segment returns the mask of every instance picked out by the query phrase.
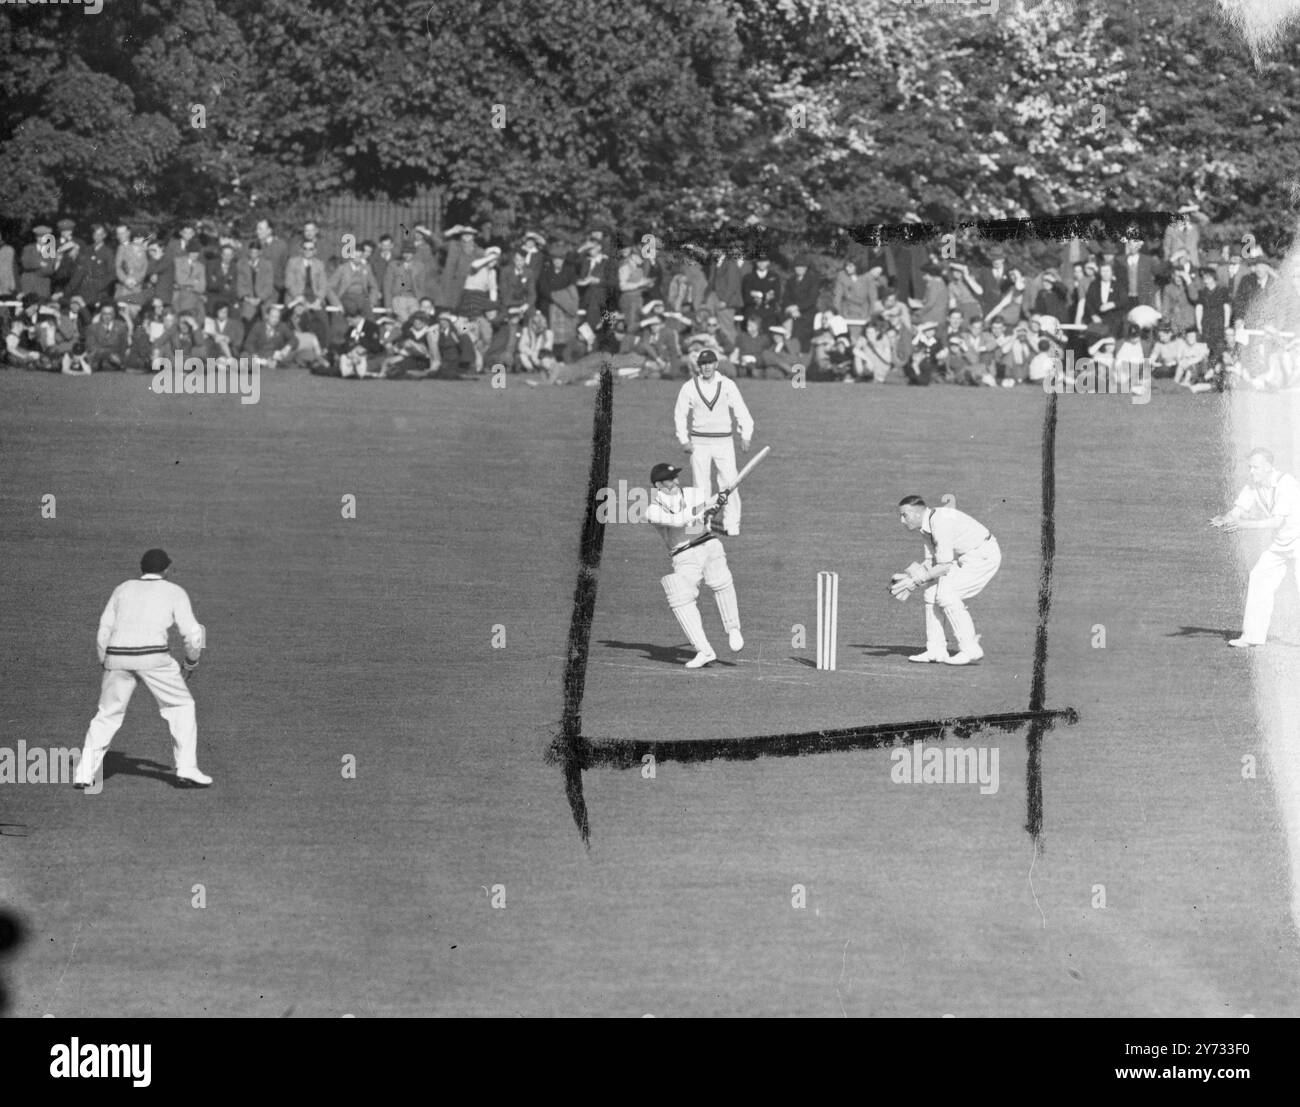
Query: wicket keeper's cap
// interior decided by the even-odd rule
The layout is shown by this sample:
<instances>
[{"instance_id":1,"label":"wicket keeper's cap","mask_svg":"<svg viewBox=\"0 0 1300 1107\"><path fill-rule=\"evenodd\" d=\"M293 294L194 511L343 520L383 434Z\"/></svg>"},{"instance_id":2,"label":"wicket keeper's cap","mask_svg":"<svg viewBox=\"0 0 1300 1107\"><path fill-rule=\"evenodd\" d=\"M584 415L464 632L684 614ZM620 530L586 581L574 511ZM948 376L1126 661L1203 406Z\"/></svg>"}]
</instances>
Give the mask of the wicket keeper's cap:
<instances>
[{"instance_id":1,"label":"wicket keeper's cap","mask_svg":"<svg viewBox=\"0 0 1300 1107\"><path fill-rule=\"evenodd\" d=\"M717 354L712 350L706 349L700 353L698 360L698 364L716 363L718 360Z\"/></svg>"},{"instance_id":2,"label":"wicket keeper's cap","mask_svg":"<svg viewBox=\"0 0 1300 1107\"><path fill-rule=\"evenodd\" d=\"M651 475L651 482L652 484L662 481L667 481L676 477L682 470L667 463L659 463L654 466Z\"/></svg>"},{"instance_id":3,"label":"wicket keeper's cap","mask_svg":"<svg viewBox=\"0 0 1300 1107\"><path fill-rule=\"evenodd\" d=\"M145 574L161 574L171 563L168 555L161 549L156 548L146 551L141 560L141 571Z\"/></svg>"}]
</instances>

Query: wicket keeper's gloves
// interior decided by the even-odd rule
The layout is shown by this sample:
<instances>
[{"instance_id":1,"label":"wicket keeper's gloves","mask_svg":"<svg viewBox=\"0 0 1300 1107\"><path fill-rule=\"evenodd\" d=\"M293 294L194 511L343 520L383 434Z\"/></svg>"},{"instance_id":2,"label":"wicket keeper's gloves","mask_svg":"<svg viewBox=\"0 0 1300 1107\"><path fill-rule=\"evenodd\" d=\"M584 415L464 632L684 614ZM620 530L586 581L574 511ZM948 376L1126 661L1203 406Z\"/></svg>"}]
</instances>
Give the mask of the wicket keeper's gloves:
<instances>
[{"instance_id":1,"label":"wicket keeper's gloves","mask_svg":"<svg viewBox=\"0 0 1300 1107\"><path fill-rule=\"evenodd\" d=\"M199 664L198 660L192 661L187 658L182 661L182 672L184 679L188 682L196 671Z\"/></svg>"}]
</instances>

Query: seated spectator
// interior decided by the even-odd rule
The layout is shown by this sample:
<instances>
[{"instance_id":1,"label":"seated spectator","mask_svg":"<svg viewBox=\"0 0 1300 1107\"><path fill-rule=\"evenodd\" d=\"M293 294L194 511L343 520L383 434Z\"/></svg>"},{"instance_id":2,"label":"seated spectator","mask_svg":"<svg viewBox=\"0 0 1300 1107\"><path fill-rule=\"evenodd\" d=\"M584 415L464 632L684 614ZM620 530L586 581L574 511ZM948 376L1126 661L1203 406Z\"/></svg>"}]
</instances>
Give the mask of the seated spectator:
<instances>
[{"instance_id":1,"label":"seated spectator","mask_svg":"<svg viewBox=\"0 0 1300 1107\"><path fill-rule=\"evenodd\" d=\"M946 281L949 291L949 304L960 312L964 321L968 322L977 318L982 319L985 313L981 300L982 288L965 263L951 261L947 268Z\"/></svg>"},{"instance_id":2,"label":"seated spectator","mask_svg":"<svg viewBox=\"0 0 1300 1107\"><path fill-rule=\"evenodd\" d=\"M933 377L935 365L928 348L924 345L918 344L912 350L909 362L904 369L904 373L909 386L929 386Z\"/></svg>"},{"instance_id":3,"label":"seated spectator","mask_svg":"<svg viewBox=\"0 0 1300 1107\"><path fill-rule=\"evenodd\" d=\"M798 339L793 333L793 320L789 318L783 326L769 326L772 346L759 355L759 365L765 379L769 370L788 378L793 378L795 365L804 364L804 355Z\"/></svg>"},{"instance_id":4,"label":"seated spectator","mask_svg":"<svg viewBox=\"0 0 1300 1107\"><path fill-rule=\"evenodd\" d=\"M1190 386L1200 383L1212 372L1209 362L1210 351L1208 345L1199 338L1194 324L1185 328L1182 338L1183 348L1178 357L1178 364L1174 379L1174 384Z\"/></svg>"},{"instance_id":5,"label":"seated spectator","mask_svg":"<svg viewBox=\"0 0 1300 1107\"><path fill-rule=\"evenodd\" d=\"M422 312L415 312L402 326L392 354L384 363L383 374L388 379L424 379L441 374L446 368L446 364L440 361L437 331L428 317Z\"/></svg>"},{"instance_id":6,"label":"seated spectator","mask_svg":"<svg viewBox=\"0 0 1300 1107\"><path fill-rule=\"evenodd\" d=\"M1028 364L1024 383L1041 386L1045 380L1054 379L1058 369L1062 364L1058 348L1047 338L1041 336L1036 343L1036 352Z\"/></svg>"},{"instance_id":7,"label":"seated spectator","mask_svg":"<svg viewBox=\"0 0 1300 1107\"><path fill-rule=\"evenodd\" d=\"M173 295L172 302L178 313L192 315L196 321L204 320L206 313L206 268L202 260L202 247L197 237L190 237L186 243L182 252L175 257L173 265Z\"/></svg>"},{"instance_id":8,"label":"seated spectator","mask_svg":"<svg viewBox=\"0 0 1300 1107\"><path fill-rule=\"evenodd\" d=\"M166 303L174 306L175 280L175 261L166 255L163 245L155 241L149 243L146 250L148 268L145 277L145 286L149 291L150 297L160 298Z\"/></svg>"},{"instance_id":9,"label":"seated spectator","mask_svg":"<svg viewBox=\"0 0 1300 1107\"><path fill-rule=\"evenodd\" d=\"M940 351L945 350L951 337L964 337L966 333L966 321L960 309L953 307L935 329L936 342Z\"/></svg>"},{"instance_id":10,"label":"seated spectator","mask_svg":"<svg viewBox=\"0 0 1300 1107\"><path fill-rule=\"evenodd\" d=\"M155 337L162 333L161 315L162 308L149 305L143 307L134 327L130 333L125 369L138 372L152 372L154 351L153 345Z\"/></svg>"},{"instance_id":11,"label":"seated spectator","mask_svg":"<svg viewBox=\"0 0 1300 1107\"><path fill-rule=\"evenodd\" d=\"M273 303L264 307L261 315L248 331L245 340L243 354L254 358L254 365L259 368L279 368L294 354L298 344L294 333L283 321L283 310L280 305Z\"/></svg>"},{"instance_id":12,"label":"seated spectator","mask_svg":"<svg viewBox=\"0 0 1300 1107\"><path fill-rule=\"evenodd\" d=\"M204 330L208 340L207 344L213 349L213 356L222 357L238 357L243 345L246 332L243 324L238 317L232 317L230 304L225 301L218 301L214 314L205 320Z\"/></svg>"},{"instance_id":13,"label":"seated spectator","mask_svg":"<svg viewBox=\"0 0 1300 1107\"><path fill-rule=\"evenodd\" d=\"M224 304L233 306L239 301L238 284L238 265L235 259L235 247L230 242L221 245L218 257L207 262L205 279L206 293L206 309L209 314L214 313L219 305Z\"/></svg>"},{"instance_id":14,"label":"seated spectator","mask_svg":"<svg viewBox=\"0 0 1300 1107\"><path fill-rule=\"evenodd\" d=\"M73 349L74 343L61 337L58 331L58 309L52 305L47 305L40 308L37 314L36 331L36 345L47 364L57 366L63 373L90 373L89 367L78 361L74 361Z\"/></svg>"},{"instance_id":15,"label":"seated spectator","mask_svg":"<svg viewBox=\"0 0 1300 1107\"><path fill-rule=\"evenodd\" d=\"M546 316L540 309L536 309L529 315L528 320L519 337L518 353L520 369L526 373L545 372L554 361L553 346L553 335L547 324Z\"/></svg>"},{"instance_id":16,"label":"seated spectator","mask_svg":"<svg viewBox=\"0 0 1300 1107\"><path fill-rule=\"evenodd\" d=\"M311 370L318 375L334 375L361 380L381 377L383 373L384 336L380 325L363 311L360 305L354 304L347 317L347 326L333 352L337 356L332 370L328 363L325 368Z\"/></svg>"},{"instance_id":17,"label":"seated spectator","mask_svg":"<svg viewBox=\"0 0 1300 1107\"><path fill-rule=\"evenodd\" d=\"M1197 299L1196 278L1193 273L1188 253L1181 249L1175 251L1168 263L1160 263L1157 276L1159 283L1159 298L1161 314L1171 325L1176 333L1183 333L1188 325L1196 325L1195 303Z\"/></svg>"},{"instance_id":18,"label":"seated spectator","mask_svg":"<svg viewBox=\"0 0 1300 1107\"><path fill-rule=\"evenodd\" d=\"M61 367L59 363L42 353L36 344L32 330L22 315L16 315L10 321L5 340L4 360L7 367L45 371L59 371Z\"/></svg>"},{"instance_id":19,"label":"seated spectator","mask_svg":"<svg viewBox=\"0 0 1300 1107\"><path fill-rule=\"evenodd\" d=\"M662 317L656 314L641 320L636 350L644 359L645 376L653 378L670 379L680 376L680 363L669 346Z\"/></svg>"},{"instance_id":20,"label":"seated spectator","mask_svg":"<svg viewBox=\"0 0 1300 1107\"><path fill-rule=\"evenodd\" d=\"M104 303L97 317L86 332L85 351L85 361L90 371L122 371L125 367L128 350L128 336L126 324L117 318L117 313L112 303Z\"/></svg>"},{"instance_id":21,"label":"seated spectator","mask_svg":"<svg viewBox=\"0 0 1300 1107\"><path fill-rule=\"evenodd\" d=\"M248 244L246 257L238 262L236 270L236 292L241 305L241 317L246 327L261 315L269 305L277 302L279 297L275 282L276 278L274 263L262 255L263 247L259 240Z\"/></svg>"},{"instance_id":22,"label":"seated spectator","mask_svg":"<svg viewBox=\"0 0 1300 1107\"><path fill-rule=\"evenodd\" d=\"M289 322L296 344L294 349L284 361L284 367L305 368L314 373L319 374L329 368L329 362L315 332L308 328L306 317L309 310L301 303L290 312Z\"/></svg>"},{"instance_id":23,"label":"seated spectator","mask_svg":"<svg viewBox=\"0 0 1300 1107\"><path fill-rule=\"evenodd\" d=\"M1151 354L1153 365L1152 377L1161 378L1176 376L1180 359L1185 350L1185 345L1181 336L1175 338L1169 321L1162 321L1157 328L1157 340Z\"/></svg>"},{"instance_id":24,"label":"seated spectator","mask_svg":"<svg viewBox=\"0 0 1300 1107\"><path fill-rule=\"evenodd\" d=\"M368 317L384 296L368 263L360 257L354 256L342 262L329 278L327 284L327 301L331 305L342 310L339 319L340 330L343 325L343 316L350 316L354 309L359 310Z\"/></svg>"},{"instance_id":25,"label":"seated spectator","mask_svg":"<svg viewBox=\"0 0 1300 1107\"><path fill-rule=\"evenodd\" d=\"M855 372L859 379L869 382L884 383L894 365L895 355L895 344L891 333L883 324L880 315L875 315L868 319L862 337L854 346L855 362Z\"/></svg>"},{"instance_id":26,"label":"seated spectator","mask_svg":"<svg viewBox=\"0 0 1300 1107\"><path fill-rule=\"evenodd\" d=\"M445 378L456 379L477 372L478 358L472 342L460 324L460 318L448 310L438 315L438 326L432 333L440 366L439 375Z\"/></svg>"},{"instance_id":27,"label":"seated spectator","mask_svg":"<svg viewBox=\"0 0 1300 1107\"><path fill-rule=\"evenodd\" d=\"M287 260L285 271L285 288L288 309L291 311L300 304L306 309L303 319L305 327L315 334L322 349L328 345L328 330L325 309L325 299L327 292L327 281L325 264L317 255L317 247L315 241L307 240L301 244L299 252Z\"/></svg>"},{"instance_id":28,"label":"seated spectator","mask_svg":"<svg viewBox=\"0 0 1300 1107\"><path fill-rule=\"evenodd\" d=\"M484 371L494 372L498 366L509 372L514 372L521 319L526 310L522 305L518 305L502 319L497 308L493 305L477 322L478 334L475 342Z\"/></svg>"}]
</instances>

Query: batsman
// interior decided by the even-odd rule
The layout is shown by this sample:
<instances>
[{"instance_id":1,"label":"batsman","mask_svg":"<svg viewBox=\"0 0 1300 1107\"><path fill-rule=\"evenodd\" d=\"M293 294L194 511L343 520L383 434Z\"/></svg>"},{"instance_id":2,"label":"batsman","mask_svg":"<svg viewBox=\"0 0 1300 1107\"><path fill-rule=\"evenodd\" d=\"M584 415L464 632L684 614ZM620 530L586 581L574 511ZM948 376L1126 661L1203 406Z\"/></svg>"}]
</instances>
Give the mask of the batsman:
<instances>
[{"instance_id":1,"label":"batsman","mask_svg":"<svg viewBox=\"0 0 1300 1107\"><path fill-rule=\"evenodd\" d=\"M728 491L711 496L707 489L693 488L683 489L677 479L681 469L661 462L652 469L651 480L654 491L645 519L655 526L668 546L673 572L660 579L670 607L696 653L686 664L686 668L699 668L715 660L717 656L706 636L697 602L701 580L713 591L719 613L733 653L743 648L736 592L723 545L715 530L715 521L728 500Z\"/></svg>"},{"instance_id":2,"label":"batsman","mask_svg":"<svg viewBox=\"0 0 1300 1107\"><path fill-rule=\"evenodd\" d=\"M965 665L984 657L972 618L963 601L978 595L992 579L1001 565L1001 551L995 537L979 521L949 505L930 509L920 496L908 495L899 502L900 523L909 530L922 532L925 550L925 559L892 576L891 590L894 597L904 602L916 588L923 588L926 637L926 651L909 657L911 662ZM949 654L945 630L936 610L937 606L949 623L957 643L957 653Z\"/></svg>"}]
</instances>

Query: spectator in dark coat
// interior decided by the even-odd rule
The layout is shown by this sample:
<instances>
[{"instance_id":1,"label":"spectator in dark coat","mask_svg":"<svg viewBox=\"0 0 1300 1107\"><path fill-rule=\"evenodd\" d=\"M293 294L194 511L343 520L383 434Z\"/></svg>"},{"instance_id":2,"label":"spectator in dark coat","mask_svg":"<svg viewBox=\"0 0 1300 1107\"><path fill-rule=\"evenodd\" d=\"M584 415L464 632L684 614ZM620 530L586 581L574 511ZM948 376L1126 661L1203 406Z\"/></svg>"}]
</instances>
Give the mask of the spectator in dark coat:
<instances>
[{"instance_id":1,"label":"spectator in dark coat","mask_svg":"<svg viewBox=\"0 0 1300 1107\"><path fill-rule=\"evenodd\" d=\"M234 305L238 299L238 265L235 258L235 247L228 243L221 246L218 256L209 260L206 266L206 298L209 311L214 311L219 304Z\"/></svg>"},{"instance_id":2,"label":"spectator in dark coat","mask_svg":"<svg viewBox=\"0 0 1300 1107\"><path fill-rule=\"evenodd\" d=\"M1033 307L1033 315L1048 315L1063 323L1070 322L1070 305L1069 298L1059 279L1059 275L1055 269L1047 269L1040 276L1041 288L1037 295Z\"/></svg>"},{"instance_id":3,"label":"spectator in dark coat","mask_svg":"<svg viewBox=\"0 0 1300 1107\"><path fill-rule=\"evenodd\" d=\"M742 291L747 315L758 314L763 327L780 324L782 319L781 280L771 267L770 258L765 252L759 252L755 257L753 270L742 277Z\"/></svg>"},{"instance_id":4,"label":"spectator in dark coat","mask_svg":"<svg viewBox=\"0 0 1300 1107\"><path fill-rule=\"evenodd\" d=\"M119 371L124 370L128 349L128 330L124 321L118 319L115 307L110 303L105 303L100 309L99 314L86 330L85 349L85 359L92 372L108 370Z\"/></svg>"},{"instance_id":5,"label":"spectator in dark coat","mask_svg":"<svg viewBox=\"0 0 1300 1107\"><path fill-rule=\"evenodd\" d=\"M24 247L21 256L21 271L18 284L18 294L34 294L46 301L51 293L51 280L56 270L58 258L51 237L54 231L46 225L38 225L32 231L33 241Z\"/></svg>"},{"instance_id":6,"label":"spectator in dark coat","mask_svg":"<svg viewBox=\"0 0 1300 1107\"><path fill-rule=\"evenodd\" d=\"M69 296L80 295L92 306L111 299L112 287L115 280L115 248L108 243L108 228L100 222L92 227L92 244L80 251L78 268L67 290Z\"/></svg>"}]
</instances>

